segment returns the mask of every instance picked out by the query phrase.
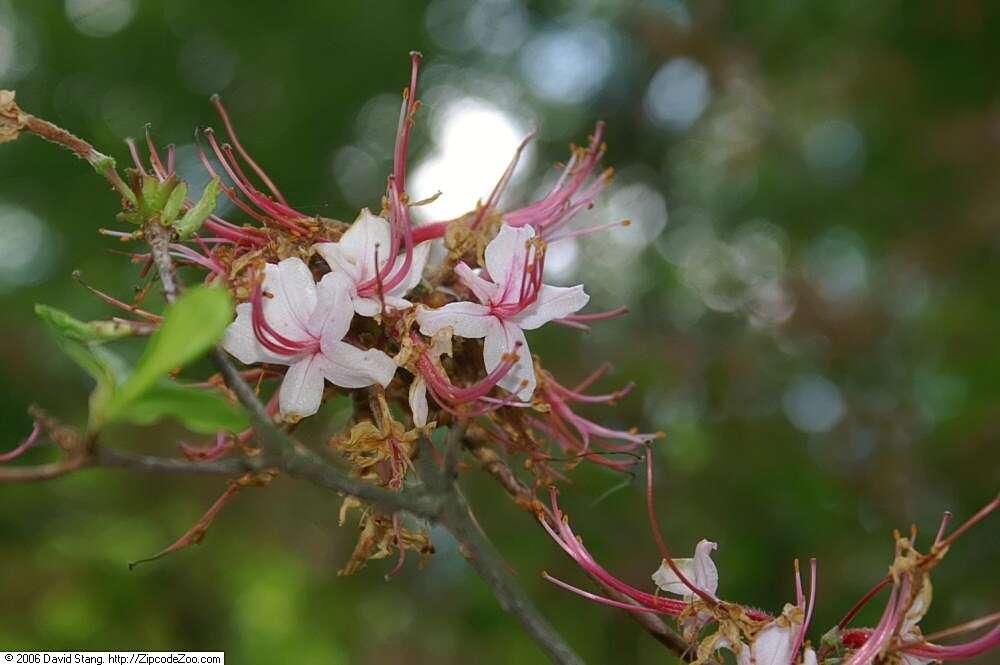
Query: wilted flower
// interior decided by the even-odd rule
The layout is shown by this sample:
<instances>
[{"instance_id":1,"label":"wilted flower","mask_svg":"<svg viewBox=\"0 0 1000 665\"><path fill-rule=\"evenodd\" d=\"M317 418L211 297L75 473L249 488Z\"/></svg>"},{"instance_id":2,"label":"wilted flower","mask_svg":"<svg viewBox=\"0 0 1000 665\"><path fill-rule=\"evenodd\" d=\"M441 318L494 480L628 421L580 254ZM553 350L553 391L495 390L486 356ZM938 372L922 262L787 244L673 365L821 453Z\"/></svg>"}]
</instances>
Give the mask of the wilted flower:
<instances>
[{"instance_id":1,"label":"wilted flower","mask_svg":"<svg viewBox=\"0 0 1000 665\"><path fill-rule=\"evenodd\" d=\"M397 367L388 355L377 349L363 350L342 341L349 329L354 312L349 286L341 273L327 273L317 285L305 262L291 257L277 264L266 264L264 283L256 288L252 301L238 305L236 320L228 327L223 343L225 349L245 364L268 363L290 366L281 384L279 403L282 415L292 419L299 419L316 413L321 403L325 380L344 388L362 388L373 384L388 385Z\"/></svg>"}]
</instances>

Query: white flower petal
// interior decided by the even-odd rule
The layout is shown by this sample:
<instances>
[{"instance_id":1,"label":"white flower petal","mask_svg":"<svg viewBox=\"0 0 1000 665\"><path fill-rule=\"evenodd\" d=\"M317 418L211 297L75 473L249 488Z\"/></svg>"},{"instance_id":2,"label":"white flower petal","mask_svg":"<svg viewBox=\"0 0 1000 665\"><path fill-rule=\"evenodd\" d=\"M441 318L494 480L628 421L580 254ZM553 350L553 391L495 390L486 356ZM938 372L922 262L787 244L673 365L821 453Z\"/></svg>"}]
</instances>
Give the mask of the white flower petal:
<instances>
[{"instance_id":1,"label":"white flower petal","mask_svg":"<svg viewBox=\"0 0 1000 665\"><path fill-rule=\"evenodd\" d=\"M496 284L485 279L476 271L463 262L459 262L453 270L463 284L472 291L476 298L483 304L489 304L497 294L498 288Z\"/></svg>"},{"instance_id":2,"label":"white flower petal","mask_svg":"<svg viewBox=\"0 0 1000 665\"><path fill-rule=\"evenodd\" d=\"M323 276L318 286L318 297L317 304L309 320L308 325L311 334L327 343L339 341L345 336L350 327L354 313L354 305L350 293L351 288L346 277L339 273L332 272Z\"/></svg>"},{"instance_id":3,"label":"white flower petal","mask_svg":"<svg viewBox=\"0 0 1000 665\"><path fill-rule=\"evenodd\" d=\"M501 364L504 355L516 352L518 357L514 365L497 385L507 390L523 401L530 401L537 383L532 358L522 330L514 324L503 323L497 326L486 335L484 346L484 363L487 372L491 372ZM521 347L514 350L519 342Z\"/></svg>"},{"instance_id":4,"label":"white flower petal","mask_svg":"<svg viewBox=\"0 0 1000 665\"><path fill-rule=\"evenodd\" d=\"M714 597L718 588L718 571L711 557L711 552L717 548L717 544L703 539L697 544L694 558L674 558L674 563L688 581ZM651 578L661 590L678 596L689 597L695 595L691 589L681 581L668 564L664 561Z\"/></svg>"},{"instance_id":5,"label":"white flower petal","mask_svg":"<svg viewBox=\"0 0 1000 665\"><path fill-rule=\"evenodd\" d=\"M409 391L409 404L413 420L415 426L422 427L427 424L428 410L428 403L426 391L426 383L422 375L417 374L410 386Z\"/></svg>"},{"instance_id":6,"label":"white flower petal","mask_svg":"<svg viewBox=\"0 0 1000 665\"><path fill-rule=\"evenodd\" d=\"M267 350L258 340L253 331L252 322L252 305L248 303L242 303L236 307L236 318L227 328L222 343L223 348L229 353L245 364L263 363L284 364L292 364L298 358L279 355Z\"/></svg>"},{"instance_id":7,"label":"white flower petal","mask_svg":"<svg viewBox=\"0 0 1000 665\"><path fill-rule=\"evenodd\" d=\"M523 330L534 330L548 322L574 313L584 307L589 302L589 295L585 293L582 285L571 287L559 287L547 285L542 285L539 291L537 299L534 303L512 318Z\"/></svg>"},{"instance_id":8,"label":"white flower petal","mask_svg":"<svg viewBox=\"0 0 1000 665\"><path fill-rule=\"evenodd\" d=\"M525 266L525 255L527 251L527 244L535 235L534 229L529 226L515 228L503 223L497 235L487 246L485 253L486 266L492 281L499 286L501 292L510 294L515 300L518 295Z\"/></svg>"},{"instance_id":9,"label":"white flower petal","mask_svg":"<svg viewBox=\"0 0 1000 665\"><path fill-rule=\"evenodd\" d=\"M711 557L712 551L716 550L718 546L716 543L703 539L697 544L694 559L694 583L709 594L715 596L718 589L719 580L717 568Z\"/></svg>"},{"instance_id":10,"label":"white flower petal","mask_svg":"<svg viewBox=\"0 0 1000 665\"><path fill-rule=\"evenodd\" d=\"M277 264L267 264L265 268L265 278L262 285L264 316L269 325L282 335L293 340L301 341L309 338L308 321L316 306L317 298L316 284L308 267L302 260L294 257L283 260Z\"/></svg>"},{"instance_id":11,"label":"white flower petal","mask_svg":"<svg viewBox=\"0 0 1000 665\"><path fill-rule=\"evenodd\" d=\"M398 284L387 292L387 303L389 297L400 297L404 296L418 285L423 277L423 273L431 248L431 242L429 241L415 246L412 251L411 264L408 272L405 278ZM400 255L396 260L399 267L405 259L405 255Z\"/></svg>"},{"instance_id":12,"label":"white flower petal","mask_svg":"<svg viewBox=\"0 0 1000 665\"><path fill-rule=\"evenodd\" d=\"M922 638L918 625L929 608L933 598L933 589L929 578L925 577L919 593L914 600L905 614L904 619L900 628L900 635L904 641L920 641Z\"/></svg>"},{"instance_id":13,"label":"white flower petal","mask_svg":"<svg viewBox=\"0 0 1000 665\"><path fill-rule=\"evenodd\" d=\"M353 302L355 312L361 316L370 318L379 315L381 312L381 304L376 298L356 297Z\"/></svg>"},{"instance_id":14,"label":"white flower petal","mask_svg":"<svg viewBox=\"0 0 1000 665\"><path fill-rule=\"evenodd\" d=\"M933 659L926 658L904 653L899 653L901 665L929 665L936 662L938 662ZM804 665L809 665L808 663Z\"/></svg>"},{"instance_id":15,"label":"white flower petal","mask_svg":"<svg viewBox=\"0 0 1000 665\"><path fill-rule=\"evenodd\" d=\"M391 227L388 221L371 213L369 209L363 208L355 221L344 234L341 238L339 244L344 255L353 258L355 264L361 268L362 280L374 278L376 272L375 255L378 247L379 269L387 262L391 248Z\"/></svg>"},{"instance_id":16,"label":"white flower petal","mask_svg":"<svg viewBox=\"0 0 1000 665\"><path fill-rule=\"evenodd\" d=\"M356 264L355 260L346 254L341 246L338 243L328 242L314 245L313 250L317 252L327 263L332 271L340 272L346 275L355 286L363 281L362 276L362 268Z\"/></svg>"},{"instance_id":17,"label":"white flower petal","mask_svg":"<svg viewBox=\"0 0 1000 665\"><path fill-rule=\"evenodd\" d=\"M385 387L390 383L396 370L396 365L390 357L378 349L362 350L344 342L337 341L323 346L323 356L325 360L323 371L327 379L336 385L347 388L357 388L366 387L377 383Z\"/></svg>"},{"instance_id":18,"label":"white flower petal","mask_svg":"<svg viewBox=\"0 0 1000 665\"><path fill-rule=\"evenodd\" d=\"M817 654L811 647L807 647L803 653L802 665L818 665Z\"/></svg>"},{"instance_id":19,"label":"white flower petal","mask_svg":"<svg viewBox=\"0 0 1000 665\"><path fill-rule=\"evenodd\" d=\"M499 325L499 321L489 313L489 308L482 305L470 302L454 302L437 309L418 308L417 321L423 334L432 335L445 328L451 327L454 335L466 338L483 338L493 329Z\"/></svg>"},{"instance_id":20,"label":"white flower petal","mask_svg":"<svg viewBox=\"0 0 1000 665\"><path fill-rule=\"evenodd\" d=\"M689 597L693 595L691 589L681 581L669 564L664 560L659 567L652 575L653 582L664 592L680 596ZM693 581L693 558L674 558L673 563L689 581Z\"/></svg>"},{"instance_id":21,"label":"white flower petal","mask_svg":"<svg viewBox=\"0 0 1000 665\"><path fill-rule=\"evenodd\" d=\"M307 357L290 366L279 389L279 407L283 416L298 419L313 415L318 411L321 401L324 388L324 378L322 356L315 354Z\"/></svg>"},{"instance_id":22,"label":"white flower petal","mask_svg":"<svg viewBox=\"0 0 1000 665\"><path fill-rule=\"evenodd\" d=\"M793 644L800 626L796 623L782 626L777 622L772 622L758 632L751 646L754 665L788 665L791 661Z\"/></svg>"}]
</instances>

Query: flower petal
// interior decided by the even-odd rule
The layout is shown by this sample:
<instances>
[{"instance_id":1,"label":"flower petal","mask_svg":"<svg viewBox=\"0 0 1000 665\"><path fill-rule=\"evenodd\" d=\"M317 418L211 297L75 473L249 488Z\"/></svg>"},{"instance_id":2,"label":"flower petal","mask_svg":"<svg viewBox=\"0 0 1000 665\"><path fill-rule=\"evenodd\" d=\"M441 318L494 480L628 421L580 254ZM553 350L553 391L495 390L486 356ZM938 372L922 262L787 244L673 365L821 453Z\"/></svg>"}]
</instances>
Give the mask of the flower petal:
<instances>
[{"instance_id":1,"label":"flower petal","mask_svg":"<svg viewBox=\"0 0 1000 665\"><path fill-rule=\"evenodd\" d=\"M689 597L693 595L691 589L681 581L669 564L664 560L652 576L653 582L664 592L680 596ZM673 562L688 580L693 582L693 558L674 558Z\"/></svg>"},{"instance_id":2,"label":"flower petal","mask_svg":"<svg viewBox=\"0 0 1000 665\"><path fill-rule=\"evenodd\" d=\"M486 266L492 281L499 286L503 293L510 293L516 296L519 291L525 267L525 256L528 250L526 245L535 235L534 229L530 226L515 228L503 223L497 235L487 246L485 253Z\"/></svg>"},{"instance_id":3,"label":"flower petal","mask_svg":"<svg viewBox=\"0 0 1000 665\"><path fill-rule=\"evenodd\" d=\"M390 383L396 370L396 365L390 357L380 350L375 349L363 350L341 341L323 345L323 356L326 361L323 368L326 378L333 384L347 388L363 388L377 383L385 387Z\"/></svg>"},{"instance_id":4,"label":"flower petal","mask_svg":"<svg viewBox=\"0 0 1000 665\"><path fill-rule=\"evenodd\" d=\"M481 277L479 273L475 271L462 261L455 266L454 271L460 280L475 296L482 304L489 304L497 294L498 289L497 285Z\"/></svg>"},{"instance_id":5,"label":"flower petal","mask_svg":"<svg viewBox=\"0 0 1000 665\"><path fill-rule=\"evenodd\" d=\"M417 374L410 386L409 391L409 404L414 424L417 427L423 427L427 424L428 410L428 404L426 392L426 383L422 375Z\"/></svg>"},{"instance_id":6,"label":"flower petal","mask_svg":"<svg viewBox=\"0 0 1000 665\"><path fill-rule=\"evenodd\" d=\"M711 552L717 548L717 544L703 539L698 543L694 558L675 558L673 562L688 581L709 594L714 596L718 588L718 571L711 557ZM678 578L670 566L664 561L651 578L662 591L684 597L690 597L696 594Z\"/></svg>"},{"instance_id":7,"label":"flower petal","mask_svg":"<svg viewBox=\"0 0 1000 665\"><path fill-rule=\"evenodd\" d=\"M693 582L710 595L715 596L718 589L719 580L717 568L711 557L711 553L719 547L716 543L703 539L697 544L694 559L694 577Z\"/></svg>"},{"instance_id":8,"label":"flower petal","mask_svg":"<svg viewBox=\"0 0 1000 665\"><path fill-rule=\"evenodd\" d=\"M340 272L346 275L355 286L363 281L362 276L362 268L356 264L354 258L347 255L342 247L338 243L330 242L315 244L312 249L319 254L327 263L332 271Z\"/></svg>"},{"instance_id":9,"label":"flower petal","mask_svg":"<svg viewBox=\"0 0 1000 665\"><path fill-rule=\"evenodd\" d=\"M509 372L497 384L507 390L523 401L530 401L537 383L532 357L522 330L516 325L502 322L486 335L484 346L484 362L486 371L491 372L501 364L504 354L517 353L517 360ZM515 349L519 342L521 347Z\"/></svg>"},{"instance_id":10,"label":"flower petal","mask_svg":"<svg viewBox=\"0 0 1000 665\"><path fill-rule=\"evenodd\" d=\"M391 227L388 221L371 213L368 208L363 208L354 222L344 234L339 243L345 255L354 258L355 263L361 267L362 277L366 280L374 277L376 270L375 257L378 246L379 264L380 269L388 259L391 248Z\"/></svg>"},{"instance_id":11,"label":"flower petal","mask_svg":"<svg viewBox=\"0 0 1000 665\"><path fill-rule=\"evenodd\" d=\"M301 259L294 257L283 260L277 264L267 264L265 268L265 278L262 285L264 293L264 315L269 325L286 337L297 340L303 340L309 338L308 323L317 302L317 293L315 281L308 267Z\"/></svg>"},{"instance_id":12,"label":"flower petal","mask_svg":"<svg viewBox=\"0 0 1000 665\"><path fill-rule=\"evenodd\" d=\"M772 622L759 631L755 637L751 647L753 660L754 665L786 665L791 662L792 648L800 625L796 623L778 622Z\"/></svg>"},{"instance_id":13,"label":"flower petal","mask_svg":"<svg viewBox=\"0 0 1000 665\"><path fill-rule=\"evenodd\" d=\"M411 263L409 271L405 278L398 284L387 292L387 302L390 297L400 297L404 296L418 285L423 277L423 272L426 265L431 248L431 242L429 241L415 245L412 251ZM401 265L403 258L401 257L397 257L397 265Z\"/></svg>"},{"instance_id":14,"label":"flower petal","mask_svg":"<svg viewBox=\"0 0 1000 665\"><path fill-rule=\"evenodd\" d=\"M286 365L294 362L299 358L279 355L271 352L259 343L252 326L252 303L242 303L236 307L236 319L227 327L222 343L224 349L244 364L265 363L282 364Z\"/></svg>"},{"instance_id":15,"label":"flower petal","mask_svg":"<svg viewBox=\"0 0 1000 665\"><path fill-rule=\"evenodd\" d=\"M555 319L561 318L573 313L584 307L589 302L589 295L585 293L582 285L571 287L559 287L542 284L535 302L512 318L523 330L533 330Z\"/></svg>"},{"instance_id":16,"label":"flower petal","mask_svg":"<svg viewBox=\"0 0 1000 665\"><path fill-rule=\"evenodd\" d=\"M381 313L381 304L376 298L359 297L355 297L353 301L354 310L358 315L370 318L377 316Z\"/></svg>"},{"instance_id":17,"label":"flower petal","mask_svg":"<svg viewBox=\"0 0 1000 665\"><path fill-rule=\"evenodd\" d=\"M488 308L480 304L469 302L454 302L437 309L418 308L417 321L420 326L420 331L426 335L433 335L444 328L451 327L454 335L466 338L482 338L498 325L499 321L491 315Z\"/></svg>"},{"instance_id":18,"label":"flower petal","mask_svg":"<svg viewBox=\"0 0 1000 665\"><path fill-rule=\"evenodd\" d=\"M340 273L331 272L323 276L318 286L318 297L317 304L308 323L309 330L312 335L321 339L321 344L340 341L346 334L350 327L355 309L351 296L351 287L346 276Z\"/></svg>"},{"instance_id":19,"label":"flower petal","mask_svg":"<svg viewBox=\"0 0 1000 665\"><path fill-rule=\"evenodd\" d=\"M285 417L297 420L314 414L319 410L324 388L324 378L322 357L318 354L312 354L290 366L286 374L279 391L279 405L281 413Z\"/></svg>"},{"instance_id":20,"label":"flower petal","mask_svg":"<svg viewBox=\"0 0 1000 665\"><path fill-rule=\"evenodd\" d=\"M919 592L907 611L906 612L899 633L904 641L922 641L922 636L919 629L919 623L929 608L933 598L933 589L929 577L925 577Z\"/></svg>"}]
</instances>

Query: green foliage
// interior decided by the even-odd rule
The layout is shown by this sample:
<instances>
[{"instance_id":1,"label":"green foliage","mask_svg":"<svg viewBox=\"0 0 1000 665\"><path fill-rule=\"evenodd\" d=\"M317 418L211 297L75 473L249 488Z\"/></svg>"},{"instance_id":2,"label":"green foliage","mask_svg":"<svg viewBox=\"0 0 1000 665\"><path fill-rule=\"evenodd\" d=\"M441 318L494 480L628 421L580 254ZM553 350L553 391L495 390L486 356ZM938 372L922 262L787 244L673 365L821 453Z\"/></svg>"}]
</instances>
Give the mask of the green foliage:
<instances>
[{"instance_id":1,"label":"green foliage","mask_svg":"<svg viewBox=\"0 0 1000 665\"><path fill-rule=\"evenodd\" d=\"M116 339L133 335L137 332L136 328L128 323L117 321L96 321L84 322L77 319L64 311L43 304L36 304L35 313L62 337L82 341L103 341Z\"/></svg>"},{"instance_id":2,"label":"green foliage","mask_svg":"<svg viewBox=\"0 0 1000 665\"><path fill-rule=\"evenodd\" d=\"M100 416L99 421L111 421L123 417L127 418L132 403L148 391L172 370L185 365L198 358L220 339L233 316L233 306L230 296L222 289L200 286L189 290L166 308L164 321L158 331L153 335L131 374L117 389Z\"/></svg>"},{"instance_id":3,"label":"green foliage","mask_svg":"<svg viewBox=\"0 0 1000 665\"><path fill-rule=\"evenodd\" d=\"M180 220L175 224L179 237L184 238L198 230L204 222L213 212L216 206L221 184L219 178L212 178L205 188L198 202L188 210ZM169 224L168 220L163 222Z\"/></svg>"},{"instance_id":4,"label":"green foliage","mask_svg":"<svg viewBox=\"0 0 1000 665\"><path fill-rule=\"evenodd\" d=\"M188 190L186 183L182 181L174 188L163 207L160 217L161 222L165 225L171 225L176 219L186 199Z\"/></svg>"},{"instance_id":5,"label":"green foliage","mask_svg":"<svg viewBox=\"0 0 1000 665\"><path fill-rule=\"evenodd\" d=\"M190 290L167 307L163 324L152 337L135 367L130 372L118 357L100 344L105 341L123 336L120 330L108 326L109 322L81 322L63 311L43 305L36 305L36 312L55 334L58 346L96 381L96 386L90 397L90 430L95 431L113 422L151 423L165 416L173 416L194 432L207 433L223 430L236 431L248 427L247 415L216 392L185 387L167 378L169 372L198 358L220 339L233 314L233 306L229 295L222 289L200 286Z\"/></svg>"},{"instance_id":6,"label":"green foliage","mask_svg":"<svg viewBox=\"0 0 1000 665\"><path fill-rule=\"evenodd\" d=\"M166 416L172 416L178 419L184 426L192 431L205 434L210 434L220 431L238 431L248 428L249 422L246 413L239 407L231 403L217 392L186 387L173 381L163 380L153 386L137 397L132 399L122 418L137 424L150 424Z\"/></svg>"}]
</instances>

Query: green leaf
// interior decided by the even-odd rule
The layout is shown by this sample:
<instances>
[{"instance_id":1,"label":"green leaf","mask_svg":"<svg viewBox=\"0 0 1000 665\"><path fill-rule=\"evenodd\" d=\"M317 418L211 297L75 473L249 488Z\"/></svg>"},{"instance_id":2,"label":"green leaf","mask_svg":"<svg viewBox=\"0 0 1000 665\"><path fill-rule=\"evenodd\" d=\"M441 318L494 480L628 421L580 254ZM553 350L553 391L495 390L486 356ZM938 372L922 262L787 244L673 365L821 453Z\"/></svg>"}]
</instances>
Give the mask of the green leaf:
<instances>
[{"instance_id":1,"label":"green leaf","mask_svg":"<svg viewBox=\"0 0 1000 665\"><path fill-rule=\"evenodd\" d=\"M136 334L136 329L128 323L115 321L100 321L82 322L64 311L42 304L35 304L35 313L58 334L63 337L83 341L102 341L116 339Z\"/></svg>"},{"instance_id":2,"label":"green leaf","mask_svg":"<svg viewBox=\"0 0 1000 665\"><path fill-rule=\"evenodd\" d=\"M179 236L183 238L198 230L209 216L214 212L221 185L220 181L216 176L206 186L199 201L187 211L183 217L177 222L176 227Z\"/></svg>"},{"instance_id":3,"label":"green leaf","mask_svg":"<svg viewBox=\"0 0 1000 665\"><path fill-rule=\"evenodd\" d=\"M143 395L174 369L185 365L198 358L220 339L233 317L233 303L228 293L220 288L204 286L199 286L191 289L166 308L164 321L150 339L133 372L119 387L98 420L97 426L116 420L125 412L130 403Z\"/></svg>"},{"instance_id":4,"label":"green leaf","mask_svg":"<svg viewBox=\"0 0 1000 665\"><path fill-rule=\"evenodd\" d=\"M170 194L161 212L160 219L163 224L169 226L175 221L187 197L187 184L180 181Z\"/></svg>"},{"instance_id":5,"label":"green leaf","mask_svg":"<svg viewBox=\"0 0 1000 665\"><path fill-rule=\"evenodd\" d=\"M176 187L178 180L175 174L171 174L162 182L155 176L146 174L141 177L141 196L142 202L140 209L146 219L160 215Z\"/></svg>"},{"instance_id":6,"label":"green leaf","mask_svg":"<svg viewBox=\"0 0 1000 665\"><path fill-rule=\"evenodd\" d=\"M246 429L250 424L245 412L239 407L231 403L220 394L214 391L183 386L173 381L163 380L129 402L119 413L118 420L128 421L138 424L150 424L164 417L173 416L187 428L197 433L210 434L221 430L236 432Z\"/></svg>"},{"instance_id":7,"label":"green leaf","mask_svg":"<svg viewBox=\"0 0 1000 665\"><path fill-rule=\"evenodd\" d=\"M119 358L96 343L79 338L77 324L85 325L66 315L73 323L68 324L64 318L52 313L63 314L57 310L37 304L36 311L53 332L57 346L69 357L95 380L95 387L90 396L90 425L92 429L114 393L118 378L123 374L124 368Z\"/></svg>"}]
</instances>

